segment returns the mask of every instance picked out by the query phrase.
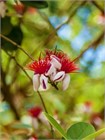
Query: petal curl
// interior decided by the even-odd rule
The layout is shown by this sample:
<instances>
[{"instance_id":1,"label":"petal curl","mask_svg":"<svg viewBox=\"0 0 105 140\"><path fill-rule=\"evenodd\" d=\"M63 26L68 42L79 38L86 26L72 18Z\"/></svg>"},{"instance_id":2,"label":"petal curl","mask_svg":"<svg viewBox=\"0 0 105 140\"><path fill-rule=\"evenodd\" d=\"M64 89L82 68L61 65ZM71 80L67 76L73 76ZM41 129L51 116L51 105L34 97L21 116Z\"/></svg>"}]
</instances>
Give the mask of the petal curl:
<instances>
[{"instance_id":1,"label":"petal curl","mask_svg":"<svg viewBox=\"0 0 105 140\"><path fill-rule=\"evenodd\" d=\"M61 71L57 73L54 78L53 81L56 82L62 81L65 76L65 72L63 71Z\"/></svg>"},{"instance_id":2,"label":"petal curl","mask_svg":"<svg viewBox=\"0 0 105 140\"><path fill-rule=\"evenodd\" d=\"M48 82L48 78L46 77L42 74L41 73L40 82L40 83L43 89L47 89Z\"/></svg>"},{"instance_id":3,"label":"petal curl","mask_svg":"<svg viewBox=\"0 0 105 140\"><path fill-rule=\"evenodd\" d=\"M58 59L55 55L51 55L50 58L51 58L51 62L54 66L56 69L60 70L62 65L61 64L59 61L59 57Z\"/></svg>"},{"instance_id":4,"label":"petal curl","mask_svg":"<svg viewBox=\"0 0 105 140\"><path fill-rule=\"evenodd\" d=\"M56 70L53 64L52 63L49 69L45 75L48 76L49 76L56 71Z\"/></svg>"}]
</instances>

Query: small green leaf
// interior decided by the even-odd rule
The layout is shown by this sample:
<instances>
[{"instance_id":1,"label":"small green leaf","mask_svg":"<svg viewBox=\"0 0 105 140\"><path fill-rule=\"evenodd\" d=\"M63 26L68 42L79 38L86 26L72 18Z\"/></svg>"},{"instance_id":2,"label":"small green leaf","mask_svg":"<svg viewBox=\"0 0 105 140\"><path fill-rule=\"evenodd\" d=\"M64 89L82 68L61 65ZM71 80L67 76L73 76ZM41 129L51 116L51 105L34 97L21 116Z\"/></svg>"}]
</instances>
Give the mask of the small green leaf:
<instances>
[{"instance_id":1,"label":"small green leaf","mask_svg":"<svg viewBox=\"0 0 105 140\"><path fill-rule=\"evenodd\" d=\"M48 7L48 3L44 0L42 1L22 1L23 4L27 6L31 6L39 9L43 8L47 8Z\"/></svg>"},{"instance_id":2,"label":"small green leaf","mask_svg":"<svg viewBox=\"0 0 105 140\"><path fill-rule=\"evenodd\" d=\"M58 132L66 139L67 139L67 137L63 129L62 128L52 116L44 112L44 114L52 125L54 126L52 127L55 127Z\"/></svg>"},{"instance_id":3,"label":"small green leaf","mask_svg":"<svg viewBox=\"0 0 105 140\"><path fill-rule=\"evenodd\" d=\"M84 122L80 122L78 123L77 123L71 126L67 131L67 138L70 140L77 140L75 139L81 140L87 136L95 132L95 131L94 127L90 124Z\"/></svg>"},{"instance_id":4,"label":"small green leaf","mask_svg":"<svg viewBox=\"0 0 105 140\"><path fill-rule=\"evenodd\" d=\"M102 129L101 129L96 132L89 135L82 140L90 140L98 136L102 133L105 132L105 128L104 128Z\"/></svg>"}]
</instances>

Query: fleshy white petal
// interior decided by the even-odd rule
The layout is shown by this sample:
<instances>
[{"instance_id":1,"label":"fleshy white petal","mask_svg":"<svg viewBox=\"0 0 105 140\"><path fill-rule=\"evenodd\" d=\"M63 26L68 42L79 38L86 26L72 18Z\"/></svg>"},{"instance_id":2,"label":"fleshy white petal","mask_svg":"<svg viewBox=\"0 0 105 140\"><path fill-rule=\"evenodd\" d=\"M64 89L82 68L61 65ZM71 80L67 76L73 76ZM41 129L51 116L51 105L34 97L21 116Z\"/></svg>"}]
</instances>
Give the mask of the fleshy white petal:
<instances>
[{"instance_id":1,"label":"fleshy white petal","mask_svg":"<svg viewBox=\"0 0 105 140\"><path fill-rule=\"evenodd\" d=\"M66 74L62 82L62 89L65 90L68 88L70 81L70 75Z\"/></svg>"},{"instance_id":2,"label":"fleshy white petal","mask_svg":"<svg viewBox=\"0 0 105 140\"><path fill-rule=\"evenodd\" d=\"M35 129L38 129L39 124L36 118L32 118L32 124Z\"/></svg>"},{"instance_id":3,"label":"fleshy white petal","mask_svg":"<svg viewBox=\"0 0 105 140\"><path fill-rule=\"evenodd\" d=\"M61 71L57 73L54 78L53 81L57 82L62 81L65 76L65 72L63 71Z\"/></svg>"},{"instance_id":4,"label":"fleshy white petal","mask_svg":"<svg viewBox=\"0 0 105 140\"><path fill-rule=\"evenodd\" d=\"M40 75L39 74L35 74L33 77L33 87L34 91L37 91L39 89L40 83Z\"/></svg>"},{"instance_id":5,"label":"fleshy white petal","mask_svg":"<svg viewBox=\"0 0 105 140\"><path fill-rule=\"evenodd\" d=\"M48 83L48 78L46 77L42 74L41 73L40 82L40 83L44 90L45 88L46 90Z\"/></svg>"},{"instance_id":6,"label":"fleshy white petal","mask_svg":"<svg viewBox=\"0 0 105 140\"><path fill-rule=\"evenodd\" d=\"M50 75L50 79L52 82L57 72L55 68L54 69L54 70L52 74Z\"/></svg>"},{"instance_id":7,"label":"fleshy white petal","mask_svg":"<svg viewBox=\"0 0 105 140\"><path fill-rule=\"evenodd\" d=\"M54 66L56 69L60 70L62 65L61 64L59 61L59 57L58 59L55 55L51 55L50 58L51 58L51 62Z\"/></svg>"},{"instance_id":8,"label":"fleshy white petal","mask_svg":"<svg viewBox=\"0 0 105 140\"><path fill-rule=\"evenodd\" d=\"M52 63L49 69L45 75L48 76L49 76L56 71L56 70L53 64Z\"/></svg>"}]
</instances>

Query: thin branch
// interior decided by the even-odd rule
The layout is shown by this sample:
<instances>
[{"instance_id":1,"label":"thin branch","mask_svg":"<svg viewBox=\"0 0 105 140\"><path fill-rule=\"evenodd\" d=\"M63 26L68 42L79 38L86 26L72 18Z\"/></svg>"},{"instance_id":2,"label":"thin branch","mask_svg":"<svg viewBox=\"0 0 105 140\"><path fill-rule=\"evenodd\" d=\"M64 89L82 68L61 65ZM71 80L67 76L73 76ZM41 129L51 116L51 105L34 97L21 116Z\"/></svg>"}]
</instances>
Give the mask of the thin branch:
<instances>
[{"instance_id":1,"label":"thin branch","mask_svg":"<svg viewBox=\"0 0 105 140\"><path fill-rule=\"evenodd\" d=\"M34 60L22 47L12 40L5 36L1 34L0 33L0 37L4 39L12 44L18 48L26 54L30 59L34 61Z\"/></svg>"},{"instance_id":2,"label":"thin branch","mask_svg":"<svg viewBox=\"0 0 105 140\"><path fill-rule=\"evenodd\" d=\"M48 112L43 99L39 91L37 91L37 92L39 96L43 106L46 113L48 113ZM54 139L54 131L52 125L49 123L51 130L52 136Z\"/></svg>"},{"instance_id":3,"label":"thin branch","mask_svg":"<svg viewBox=\"0 0 105 140\"><path fill-rule=\"evenodd\" d=\"M25 70L17 61L15 57L6 52L9 57L11 57L11 59L13 59L16 63L18 66L19 68L20 66L20 69L24 72L31 82L32 82L32 79L31 78Z\"/></svg>"},{"instance_id":4,"label":"thin branch","mask_svg":"<svg viewBox=\"0 0 105 140\"><path fill-rule=\"evenodd\" d=\"M70 15L67 20L68 21L66 21L60 25L54 30L51 32L45 41L44 45L45 45L49 44L47 43L50 42L50 41L59 29L64 25L70 22L70 21L77 11L79 7L85 4L87 2L85 1L81 1L80 5L76 8L75 9L72 13L71 15L70 13Z\"/></svg>"},{"instance_id":5,"label":"thin branch","mask_svg":"<svg viewBox=\"0 0 105 140\"><path fill-rule=\"evenodd\" d=\"M95 45L99 44L99 43L104 37L104 32L102 32L100 36L93 41L86 49L81 52L79 56L74 59L73 61L78 61L80 57L81 58L83 55L89 48L94 47L95 47Z\"/></svg>"},{"instance_id":6,"label":"thin branch","mask_svg":"<svg viewBox=\"0 0 105 140\"><path fill-rule=\"evenodd\" d=\"M57 27L56 30L57 31L58 30L64 25L69 23L71 19L76 13L79 8L87 2L85 1L81 1L80 6L79 4L77 8L76 6L76 8L72 13L71 15L70 13L70 15L67 20L68 21L66 21L62 24Z\"/></svg>"},{"instance_id":7,"label":"thin branch","mask_svg":"<svg viewBox=\"0 0 105 140\"><path fill-rule=\"evenodd\" d=\"M25 70L17 61L15 57L6 52L9 57L11 57L11 59L13 59L16 63L26 75L30 80L32 83L32 80ZM38 94L42 103L44 109L47 114L48 112L43 99L39 91L37 91ZM49 123L50 124L52 136L54 136L54 131L52 125Z\"/></svg>"},{"instance_id":8,"label":"thin branch","mask_svg":"<svg viewBox=\"0 0 105 140\"><path fill-rule=\"evenodd\" d=\"M93 3L102 13L104 16L104 8L103 8L97 4L98 3L94 0L92 0L91 3Z\"/></svg>"}]
</instances>

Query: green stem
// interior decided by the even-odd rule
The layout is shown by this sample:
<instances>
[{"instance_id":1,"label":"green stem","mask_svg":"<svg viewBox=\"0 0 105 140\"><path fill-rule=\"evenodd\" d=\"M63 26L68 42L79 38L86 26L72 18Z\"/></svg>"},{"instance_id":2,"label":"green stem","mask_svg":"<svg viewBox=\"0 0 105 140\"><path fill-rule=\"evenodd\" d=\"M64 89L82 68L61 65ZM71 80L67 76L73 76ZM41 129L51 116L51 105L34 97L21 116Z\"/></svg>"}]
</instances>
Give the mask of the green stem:
<instances>
[{"instance_id":1,"label":"green stem","mask_svg":"<svg viewBox=\"0 0 105 140\"><path fill-rule=\"evenodd\" d=\"M96 132L89 135L83 139L81 140L91 140L96 137L100 135L101 133L105 132L105 128L101 129Z\"/></svg>"},{"instance_id":2,"label":"green stem","mask_svg":"<svg viewBox=\"0 0 105 140\"><path fill-rule=\"evenodd\" d=\"M42 103L44 109L47 114L48 112L43 99L39 91L37 91L38 94ZM52 125L49 123L51 130L52 137L54 138L54 131Z\"/></svg>"}]
</instances>

